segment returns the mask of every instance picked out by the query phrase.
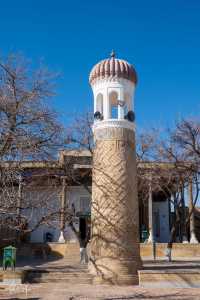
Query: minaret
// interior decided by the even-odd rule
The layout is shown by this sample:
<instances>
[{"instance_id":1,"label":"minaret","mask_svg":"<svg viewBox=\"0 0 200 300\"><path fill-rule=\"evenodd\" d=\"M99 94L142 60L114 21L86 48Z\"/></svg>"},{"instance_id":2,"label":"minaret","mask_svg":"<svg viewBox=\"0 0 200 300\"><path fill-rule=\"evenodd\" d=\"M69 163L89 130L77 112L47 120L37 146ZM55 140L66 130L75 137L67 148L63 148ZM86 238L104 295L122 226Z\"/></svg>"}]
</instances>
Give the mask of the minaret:
<instances>
[{"instance_id":1,"label":"minaret","mask_svg":"<svg viewBox=\"0 0 200 300\"><path fill-rule=\"evenodd\" d=\"M112 52L111 57L100 62L94 66L90 74L89 81L93 90L94 100L94 123L93 127L94 137L93 176L92 183L92 198L91 221L92 230L91 235L91 257L89 267L90 271L94 276L94 282L99 283L124 284L138 284L137 270L141 267L139 241L138 205L137 192L136 169L135 136L135 121L133 109L133 97L137 80L136 72L132 66L127 62L123 60L114 58L116 53Z\"/></svg>"}]
</instances>

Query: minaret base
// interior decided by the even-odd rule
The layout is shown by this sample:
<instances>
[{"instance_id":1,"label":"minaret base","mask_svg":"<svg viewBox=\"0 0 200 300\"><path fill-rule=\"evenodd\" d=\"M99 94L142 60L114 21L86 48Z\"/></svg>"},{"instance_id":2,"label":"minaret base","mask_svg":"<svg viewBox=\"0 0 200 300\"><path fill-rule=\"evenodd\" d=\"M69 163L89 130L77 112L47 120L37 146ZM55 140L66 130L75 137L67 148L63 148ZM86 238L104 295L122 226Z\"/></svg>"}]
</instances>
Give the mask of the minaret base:
<instances>
[{"instance_id":1,"label":"minaret base","mask_svg":"<svg viewBox=\"0 0 200 300\"><path fill-rule=\"evenodd\" d=\"M137 285L139 284L139 280L137 272L138 269L141 269L141 262L136 263L136 261L130 261L118 259L106 259L108 258L102 259L96 260L95 265L91 261L89 264L89 269L90 273L94 276L93 279L93 284L100 284L121 285Z\"/></svg>"},{"instance_id":2,"label":"minaret base","mask_svg":"<svg viewBox=\"0 0 200 300\"><path fill-rule=\"evenodd\" d=\"M100 276L95 276L93 279L93 284L100 285L117 285L122 286L135 285L139 285L139 279L138 275L118 275L115 277L107 277L107 278Z\"/></svg>"}]
</instances>

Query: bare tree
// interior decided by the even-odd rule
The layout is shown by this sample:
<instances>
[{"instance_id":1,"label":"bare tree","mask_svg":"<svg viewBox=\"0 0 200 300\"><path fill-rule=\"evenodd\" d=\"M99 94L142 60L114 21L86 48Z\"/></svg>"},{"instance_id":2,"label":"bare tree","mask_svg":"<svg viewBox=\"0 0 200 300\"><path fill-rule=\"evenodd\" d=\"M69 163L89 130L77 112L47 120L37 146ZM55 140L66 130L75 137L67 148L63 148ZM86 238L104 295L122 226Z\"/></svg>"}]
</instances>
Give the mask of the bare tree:
<instances>
[{"instance_id":1,"label":"bare tree","mask_svg":"<svg viewBox=\"0 0 200 300\"><path fill-rule=\"evenodd\" d=\"M194 191L195 193L193 199L193 204L190 210L190 212L186 220L186 224L188 225L191 215L193 212L198 199L200 188L200 177L199 179L200 171L200 123L198 119L184 119L176 124L176 129L172 133L171 137L173 142L176 146L178 150L177 151L179 154L179 160L184 160L186 164L184 164L187 169L186 175L189 177L186 181L186 185L191 184L194 186Z\"/></svg>"},{"instance_id":2,"label":"bare tree","mask_svg":"<svg viewBox=\"0 0 200 300\"><path fill-rule=\"evenodd\" d=\"M139 195L143 195L141 200L147 201L148 194L147 192L149 181L152 181L152 185L153 193L161 191L164 193L166 198L170 199L171 206L174 206L174 216L171 223L171 236L168 245L168 252L171 257L171 250L173 242L176 241L176 236L179 235L179 239L184 242L188 240L188 225L199 195L199 159L200 139L199 122L194 120L182 120L178 122L173 130L165 130L161 132L155 129L138 136L137 154L139 164L147 162L146 168L138 168L139 190ZM187 213L186 206L185 191L189 188L191 183L194 187L194 193L192 208L189 213Z\"/></svg>"},{"instance_id":3,"label":"bare tree","mask_svg":"<svg viewBox=\"0 0 200 300\"><path fill-rule=\"evenodd\" d=\"M2 225L6 221L9 225L21 230L24 225L24 219L20 214L22 203L20 200L21 177L23 172L22 161L31 161L48 160L54 157L59 147L63 144L62 135L62 128L58 121L56 113L50 105L50 100L55 94L55 76L42 66L37 69L32 68L30 63L23 57L19 55L11 54L4 58L0 58L0 120L1 124L0 133L0 205L0 220Z\"/></svg>"},{"instance_id":4,"label":"bare tree","mask_svg":"<svg viewBox=\"0 0 200 300\"><path fill-rule=\"evenodd\" d=\"M55 146L59 143L61 127L58 123L56 114L48 103L54 94L53 75L46 69L43 66L36 70L32 70L30 65L26 63L23 57L16 55L10 55L4 59L0 59L0 120L1 124L0 135L0 156L1 160L21 160L47 158L55 152Z\"/></svg>"}]
</instances>

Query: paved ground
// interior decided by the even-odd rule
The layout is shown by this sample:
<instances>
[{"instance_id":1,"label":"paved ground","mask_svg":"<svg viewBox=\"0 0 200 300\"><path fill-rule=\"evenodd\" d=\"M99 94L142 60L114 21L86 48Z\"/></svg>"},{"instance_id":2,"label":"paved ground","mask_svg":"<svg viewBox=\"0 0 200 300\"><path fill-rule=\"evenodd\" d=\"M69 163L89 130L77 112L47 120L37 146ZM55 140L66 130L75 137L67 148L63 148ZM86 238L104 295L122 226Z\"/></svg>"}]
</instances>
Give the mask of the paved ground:
<instances>
[{"instance_id":1,"label":"paved ground","mask_svg":"<svg viewBox=\"0 0 200 300\"><path fill-rule=\"evenodd\" d=\"M117 300L124 299L129 300L133 299L138 300L192 300L200 300L200 289L144 289L137 287L127 287L105 286L98 286L80 285L66 286L59 284L43 284L37 285L27 286L27 297L26 295L26 291L19 286L11 289L4 289L0 288L0 299L20 300L22 299L37 300L41 299L56 300L68 300L66 299L75 300L87 300L96 299L113 300Z\"/></svg>"},{"instance_id":2,"label":"paved ground","mask_svg":"<svg viewBox=\"0 0 200 300\"><path fill-rule=\"evenodd\" d=\"M17 264L16 268L20 270L21 269L39 269L56 270L60 270L60 271L69 269L69 267L76 267L79 263L79 258L74 262L68 261L68 259L62 258L57 258L52 257L45 259L38 258L20 259L17 260ZM165 260L147 260L147 259L143 261L143 265L144 269L195 269L199 269L200 271L200 260L196 260L195 256L193 259L189 258L172 260L174 261L170 262L169 262ZM1 259L0 262L0 271L2 268L1 263Z\"/></svg>"},{"instance_id":3,"label":"paved ground","mask_svg":"<svg viewBox=\"0 0 200 300\"><path fill-rule=\"evenodd\" d=\"M200 300L200 289L147 289L136 287L97 286L93 285L72 285L53 283L44 283L42 284L37 284L17 286L5 287L0 286L0 299L20 300L22 299L37 300L41 299L48 300L79 300L90 299L118 300L122 299L131 300L155 300ZM34 268L38 269L43 268L50 270L54 269L61 271L69 268L70 267L63 258L59 260L49 260L51 261L37 260L31 261L24 263L22 260L18 267L21 268ZM174 269L185 268L200 269L200 261L175 261L170 264L161 260L156 262L145 262L144 264L146 269L151 269L152 267L155 269Z\"/></svg>"}]
</instances>

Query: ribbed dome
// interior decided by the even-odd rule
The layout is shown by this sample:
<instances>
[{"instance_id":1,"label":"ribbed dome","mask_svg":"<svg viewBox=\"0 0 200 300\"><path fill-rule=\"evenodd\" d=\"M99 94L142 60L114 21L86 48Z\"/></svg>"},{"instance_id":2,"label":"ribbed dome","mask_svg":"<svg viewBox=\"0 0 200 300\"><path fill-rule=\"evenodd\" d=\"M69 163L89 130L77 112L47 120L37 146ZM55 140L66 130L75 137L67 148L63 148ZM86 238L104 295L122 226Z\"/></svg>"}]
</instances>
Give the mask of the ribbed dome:
<instances>
[{"instance_id":1,"label":"ribbed dome","mask_svg":"<svg viewBox=\"0 0 200 300\"><path fill-rule=\"evenodd\" d=\"M137 75L135 70L132 65L131 65L126 61L121 59L117 59L115 58L115 54L113 51L110 58L101 61L94 66L90 72L89 81L91 85L98 79L103 79L111 77L124 78L131 81L136 84L137 82Z\"/></svg>"}]
</instances>

